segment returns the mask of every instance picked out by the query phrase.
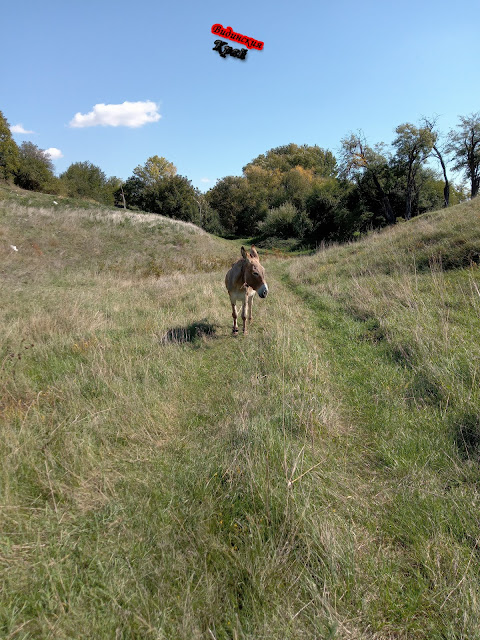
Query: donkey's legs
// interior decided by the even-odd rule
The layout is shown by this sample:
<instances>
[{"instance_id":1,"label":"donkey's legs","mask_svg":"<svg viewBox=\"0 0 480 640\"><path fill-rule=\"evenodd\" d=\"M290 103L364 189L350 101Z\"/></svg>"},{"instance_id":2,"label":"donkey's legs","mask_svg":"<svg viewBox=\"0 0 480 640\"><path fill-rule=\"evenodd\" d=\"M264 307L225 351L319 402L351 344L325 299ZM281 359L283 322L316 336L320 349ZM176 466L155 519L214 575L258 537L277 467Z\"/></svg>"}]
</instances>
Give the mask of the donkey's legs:
<instances>
[{"instance_id":1,"label":"donkey's legs","mask_svg":"<svg viewBox=\"0 0 480 640\"><path fill-rule=\"evenodd\" d=\"M232 333L237 335L238 331L238 326L237 322L238 314L235 302L231 302L232 308L233 326Z\"/></svg>"},{"instance_id":2,"label":"donkey's legs","mask_svg":"<svg viewBox=\"0 0 480 640\"><path fill-rule=\"evenodd\" d=\"M248 297L248 307L247 314L248 322L251 323L252 321L252 308L254 295Z\"/></svg>"},{"instance_id":3,"label":"donkey's legs","mask_svg":"<svg viewBox=\"0 0 480 640\"><path fill-rule=\"evenodd\" d=\"M248 303L249 304L247 295L245 295L245 299L243 300L241 314L242 319L243 323L243 333L245 336L248 332L247 322Z\"/></svg>"}]
</instances>

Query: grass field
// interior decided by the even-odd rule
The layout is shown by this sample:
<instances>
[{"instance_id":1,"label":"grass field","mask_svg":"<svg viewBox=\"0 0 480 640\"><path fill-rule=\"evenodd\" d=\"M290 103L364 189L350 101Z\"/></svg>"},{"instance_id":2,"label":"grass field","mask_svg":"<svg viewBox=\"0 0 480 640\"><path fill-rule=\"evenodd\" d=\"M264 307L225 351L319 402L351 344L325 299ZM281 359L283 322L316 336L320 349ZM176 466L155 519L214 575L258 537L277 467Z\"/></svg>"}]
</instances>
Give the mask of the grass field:
<instances>
[{"instance_id":1,"label":"grass field","mask_svg":"<svg viewBox=\"0 0 480 640\"><path fill-rule=\"evenodd\" d=\"M0 638L239 639L480 639L479 463L480 459L479 365L480 277L477 265L480 248L480 200L425 216L349 245L331 248L309 257L264 256L270 295L254 302L254 321L248 336L231 337L231 310L223 282L225 271L239 254L239 243L217 239L191 226L152 216L111 211L91 205L0 187L0 456Z\"/></svg>"}]
</instances>

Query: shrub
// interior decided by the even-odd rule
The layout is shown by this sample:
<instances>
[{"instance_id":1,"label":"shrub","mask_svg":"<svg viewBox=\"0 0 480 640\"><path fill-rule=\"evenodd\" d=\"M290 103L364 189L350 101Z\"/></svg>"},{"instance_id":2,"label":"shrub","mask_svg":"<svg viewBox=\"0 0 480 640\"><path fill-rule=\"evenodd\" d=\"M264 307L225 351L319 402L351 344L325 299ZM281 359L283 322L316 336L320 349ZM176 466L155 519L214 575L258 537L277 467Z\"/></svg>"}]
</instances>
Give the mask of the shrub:
<instances>
[{"instance_id":1,"label":"shrub","mask_svg":"<svg viewBox=\"0 0 480 640\"><path fill-rule=\"evenodd\" d=\"M269 209L266 216L265 220L258 223L259 229L264 236L287 238L296 236L294 221L298 213L298 212L295 206L289 202L288 202L276 208Z\"/></svg>"}]
</instances>

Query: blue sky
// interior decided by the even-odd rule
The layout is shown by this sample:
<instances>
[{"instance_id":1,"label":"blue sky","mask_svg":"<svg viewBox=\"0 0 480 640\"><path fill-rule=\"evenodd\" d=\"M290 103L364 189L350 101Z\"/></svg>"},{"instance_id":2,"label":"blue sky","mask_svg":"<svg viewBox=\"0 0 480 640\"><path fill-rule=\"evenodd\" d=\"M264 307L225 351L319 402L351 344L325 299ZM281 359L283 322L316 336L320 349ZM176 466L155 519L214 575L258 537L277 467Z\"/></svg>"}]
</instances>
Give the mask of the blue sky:
<instances>
[{"instance_id":1,"label":"blue sky","mask_svg":"<svg viewBox=\"0 0 480 640\"><path fill-rule=\"evenodd\" d=\"M244 165L262 152L290 142L312 144L337 152L342 136L362 128L370 143L393 141L395 126L405 122L417 123L422 116L439 115L439 127L445 133L457 123L458 116L480 111L480 83L478 79L478 36L479 0L459 0L452 2L425 0L304 1L256 0L188 2L85 0L43 1L10 2L2 7L0 108L11 125L22 125L30 134L14 133L17 144L29 139L43 149L58 148L64 156L54 160L59 174L73 162L87 160L101 167L107 176L130 177L134 168L156 154L167 158L202 191L226 175L240 175ZM76 114L91 114L86 123L98 122L93 111L96 104L113 105L151 101L160 118L139 126L69 126ZM262 51L249 50L245 61L228 56L224 60L213 49L215 37L210 30L215 22L266 43ZM107 107L107 122L116 108Z\"/></svg>"}]
</instances>

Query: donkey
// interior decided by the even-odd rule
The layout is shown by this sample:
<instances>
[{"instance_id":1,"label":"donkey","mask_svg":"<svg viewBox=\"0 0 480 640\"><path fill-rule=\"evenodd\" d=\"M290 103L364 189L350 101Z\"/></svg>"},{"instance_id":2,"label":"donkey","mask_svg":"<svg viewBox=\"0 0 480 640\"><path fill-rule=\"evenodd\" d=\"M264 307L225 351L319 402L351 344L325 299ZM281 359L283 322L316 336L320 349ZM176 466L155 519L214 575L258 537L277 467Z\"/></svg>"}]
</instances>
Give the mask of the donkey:
<instances>
[{"instance_id":1,"label":"donkey","mask_svg":"<svg viewBox=\"0 0 480 640\"><path fill-rule=\"evenodd\" d=\"M253 245L248 255L243 246L241 248L242 259L236 261L227 273L225 279L225 283L230 299L232 307L233 327L233 334L237 336L238 332L237 320L238 316L236 305L237 301L242 301L242 306L241 315L243 322L243 333L247 335L247 321L252 322L252 304L256 291L261 298L266 298L268 291L268 287L265 281L265 269L260 265L258 253Z\"/></svg>"}]
</instances>

